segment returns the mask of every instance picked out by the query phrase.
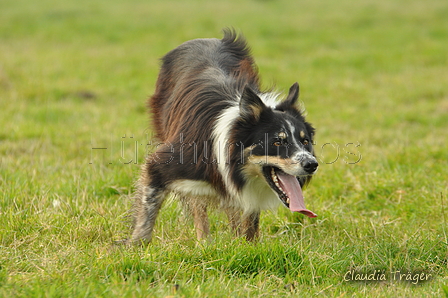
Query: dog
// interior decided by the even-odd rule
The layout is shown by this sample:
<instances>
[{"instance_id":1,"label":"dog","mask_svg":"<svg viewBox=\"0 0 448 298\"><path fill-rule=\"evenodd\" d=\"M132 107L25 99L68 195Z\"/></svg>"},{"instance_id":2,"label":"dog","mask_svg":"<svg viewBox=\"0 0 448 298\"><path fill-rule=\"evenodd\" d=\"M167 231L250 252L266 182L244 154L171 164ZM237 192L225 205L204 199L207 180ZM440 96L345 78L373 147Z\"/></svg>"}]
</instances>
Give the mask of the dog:
<instances>
[{"instance_id":1,"label":"dog","mask_svg":"<svg viewBox=\"0 0 448 298\"><path fill-rule=\"evenodd\" d=\"M313 149L314 127L305 120L303 112L298 106L299 87L297 83L292 85L287 96L281 101L278 92L261 92L257 68L244 38L231 29L224 29L223 39L196 39L185 42L164 56L156 85L155 93L148 101L152 114L152 127L159 142L154 152L147 157L137 184L133 211L134 221L131 243L142 243L151 241L155 220L168 193L174 193L182 201L193 216L197 239L207 238L209 234L209 225L207 210L212 207L224 210L235 233L244 236L250 241L258 238L260 211L275 208L281 205L310 217L317 217L315 213L305 208L302 190L319 167Z\"/></svg>"}]
</instances>

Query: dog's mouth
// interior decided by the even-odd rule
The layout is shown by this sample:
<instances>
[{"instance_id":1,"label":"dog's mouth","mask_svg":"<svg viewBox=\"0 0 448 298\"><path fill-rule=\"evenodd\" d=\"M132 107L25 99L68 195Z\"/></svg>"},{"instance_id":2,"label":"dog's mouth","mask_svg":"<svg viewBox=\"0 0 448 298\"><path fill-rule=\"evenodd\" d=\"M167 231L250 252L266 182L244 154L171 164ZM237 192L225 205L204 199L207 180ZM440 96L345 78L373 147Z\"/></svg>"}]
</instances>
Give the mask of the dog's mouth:
<instances>
[{"instance_id":1,"label":"dog's mouth","mask_svg":"<svg viewBox=\"0 0 448 298\"><path fill-rule=\"evenodd\" d=\"M278 168L270 166L264 166L263 171L264 175L269 185L277 194L282 203L292 211L301 213L309 217L318 217L315 213L309 210L305 207L304 199L301 186L296 176L290 175L284 172Z\"/></svg>"}]
</instances>

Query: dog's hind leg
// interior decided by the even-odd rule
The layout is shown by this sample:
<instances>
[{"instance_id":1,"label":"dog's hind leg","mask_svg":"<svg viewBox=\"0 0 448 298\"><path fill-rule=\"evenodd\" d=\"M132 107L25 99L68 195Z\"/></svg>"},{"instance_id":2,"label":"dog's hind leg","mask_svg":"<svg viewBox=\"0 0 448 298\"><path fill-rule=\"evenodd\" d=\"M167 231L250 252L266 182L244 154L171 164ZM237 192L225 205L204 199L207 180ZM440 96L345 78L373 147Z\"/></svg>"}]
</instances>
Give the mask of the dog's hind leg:
<instances>
[{"instance_id":1,"label":"dog's hind leg","mask_svg":"<svg viewBox=\"0 0 448 298\"><path fill-rule=\"evenodd\" d=\"M147 243L151 241L154 226L157 216L165 198L165 192L160 189L155 188L150 186L141 186L137 193L135 205L134 209L134 228L130 242L135 244L140 243Z\"/></svg>"},{"instance_id":2,"label":"dog's hind leg","mask_svg":"<svg viewBox=\"0 0 448 298\"><path fill-rule=\"evenodd\" d=\"M243 216L242 225L243 233L245 234L246 238L248 241L252 241L258 238L259 228L259 226L260 212L251 212L253 213L244 214Z\"/></svg>"},{"instance_id":3,"label":"dog's hind leg","mask_svg":"<svg viewBox=\"0 0 448 298\"><path fill-rule=\"evenodd\" d=\"M210 232L209 228L209 224L207 212L207 205L199 200L200 199L195 198L191 207L191 211L194 219L194 226L196 231L196 235L198 240L205 239L209 236Z\"/></svg>"}]
</instances>

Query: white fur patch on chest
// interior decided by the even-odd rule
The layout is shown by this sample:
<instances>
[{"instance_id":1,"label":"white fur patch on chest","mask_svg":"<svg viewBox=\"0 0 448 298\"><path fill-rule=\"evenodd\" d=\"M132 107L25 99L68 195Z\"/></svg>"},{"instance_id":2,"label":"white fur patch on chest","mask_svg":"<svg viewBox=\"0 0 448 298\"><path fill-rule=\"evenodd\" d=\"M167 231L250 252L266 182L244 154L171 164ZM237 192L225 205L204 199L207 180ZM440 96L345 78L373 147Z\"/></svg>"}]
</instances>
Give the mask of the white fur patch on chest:
<instances>
[{"instance_id":1,"label":"white fur patch on chest","mask_svg":"<svg viewBox=\"0 0 448 298\"><path fill-rule=\"evenodd\" d=\"M255 176L247 180L238 199L240 205L245 212L249 212L264 210L273 210L277 208L281 203L276 193L269 187L264 178L259 176Z\"/></svg>"}]
</instances>

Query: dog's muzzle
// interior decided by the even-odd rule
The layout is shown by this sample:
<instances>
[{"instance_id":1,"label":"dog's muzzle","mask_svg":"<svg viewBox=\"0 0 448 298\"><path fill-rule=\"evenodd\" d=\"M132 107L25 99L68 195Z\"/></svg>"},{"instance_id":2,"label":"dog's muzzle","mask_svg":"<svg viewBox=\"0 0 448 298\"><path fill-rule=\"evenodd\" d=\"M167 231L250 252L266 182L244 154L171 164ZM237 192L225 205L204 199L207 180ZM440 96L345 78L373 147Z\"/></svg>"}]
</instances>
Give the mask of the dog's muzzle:
<instances>
[{"instance_id":1,"label":"dog's muzzle","mask_svg":"<svg viewBox=\"0 0 448 298\"><path fill-rule=\"evenodd\" d=\"M318 167L318 163L316 159L314 157L312 158L306 158L302 160L301 161L301 165L304 170L307 174L312 174L316 171Z\"/></svg>"}]
</instances>

